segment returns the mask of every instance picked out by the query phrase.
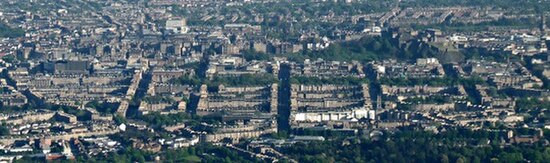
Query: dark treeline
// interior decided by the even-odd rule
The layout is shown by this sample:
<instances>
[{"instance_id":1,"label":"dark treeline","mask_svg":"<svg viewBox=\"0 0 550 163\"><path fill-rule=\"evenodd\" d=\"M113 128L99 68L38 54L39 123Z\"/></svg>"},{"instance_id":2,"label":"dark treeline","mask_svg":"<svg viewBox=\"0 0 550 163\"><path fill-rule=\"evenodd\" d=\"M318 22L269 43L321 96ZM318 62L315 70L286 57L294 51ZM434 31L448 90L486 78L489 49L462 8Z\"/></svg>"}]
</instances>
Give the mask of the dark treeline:
<instances>
[{"instance_id":1,"label":"dark treeline","mask_svg":"<svg viewBox=\"0 0 550 163\"><path fill-rule=\"evenodd\" d=\"M363 78L349 77L345 77L325 78L307 77L303 77L300 76L296 77L292 77L289 81L293 84L315 85L329 84L346 85L354 85L367 84L368 82L367 80Z\"/></svg>"},{"instance_id":2,"label":"dark treeline","mask_svg":"<svg viewBox=\"0 0 550 163\"><path fill-rule=\"evenodd\" d=\"M251 86L268 85L279 82L274 75L268 74L243 74L245 75L233 76L227 76L219 77L221 76L216 76L211 79L201 79L197 77L188 77L186 76L174 79L169 82L175 84L190 85L198 85L205 84L209 86L217 86L221 84L228 86Z\"/></svg>"},{"instance_id":3,"label":"dark treeline","mask_svg":"<svg viewBox=\"0 0 550 163\"><path fill-rule=\"evenodd\" d=\"M377 139L351 139L310 143L306 144L300 143L293 146L283 147L282 152L287 154L301 162L374 162L378 163L423 162L439 162L443 163L454 162L523 162L527 161L536 162L545 162L550 160L550 147L544 147L542 144L505 146L501 146L505 135L503 132L474 131L466 129L450 129L442 133L436 134L429 132L410 130L406 130L393 134L385 133Z\"/></svg>"},{"instance_id":4,"label":"dark treeline","mask_svg":"<svg viewBox=\"0 0 550 163\"><path fill-rule=\"evenodd\" d=\"M400 3L400 7L406 8L407 7L433 7L456 6L471 6L480 7L495 6L500 7L506 9L518 8L525 9L542 9L550 7L550 2L546 1L522 0L463 0L436 0L438 1L430 0L405 0Z\"/></svg>"},{"instance_id":5,"label":"dark treeline","mask_svg":"<svg viewBox=\"0 0 550 163\"><path fill-rule=\"evenodd\" d=\"M115 153L90 157L79 155L75 160L63 161L61 162L118 162L153 162L157 156L164 162L225 162L223 163L238 162L246 163L251 162L263 162L257 159L239 155L236 151L223 147L206 144L203 144L198 146L186 148L174 149L167 150L161 153L155 153L133 148L125 148ZM28 157L24 157L21 159L14 162L46 162L45 160Z\"/></svg>"}]
</instances>

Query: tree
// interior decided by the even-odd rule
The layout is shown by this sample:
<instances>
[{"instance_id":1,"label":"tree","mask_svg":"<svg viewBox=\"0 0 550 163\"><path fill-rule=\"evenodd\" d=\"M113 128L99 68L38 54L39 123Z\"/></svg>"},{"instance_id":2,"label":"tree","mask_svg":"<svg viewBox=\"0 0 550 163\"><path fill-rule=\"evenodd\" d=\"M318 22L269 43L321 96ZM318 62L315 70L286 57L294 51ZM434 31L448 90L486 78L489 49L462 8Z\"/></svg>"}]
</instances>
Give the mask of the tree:
<instances>
[{"instance_id":1,"label":"tree","mask_svg":"<svg viewBox=\"0 0 550 163\"><path fill-rule=\"evenodd\" d=\"M443 163L449 163L449 159L447 155L444 154L440 156L440 162Z\"/></svg>"},{"instance_id":2,"label":"tree","mask_svg":"<svg viewBox=\"0 0 550 163\"><path fill-rule=\"evenodd\" d=\"M456 161L456 163L465 163L466 161L464 157L459 157Z\"/></svg>"},{"instance_id":3,"label":"tree","mask_svg":"<svg viewBox=\"0 0 550 163\"><path fill-rule=\"evenodd\" d=\"M5 24L0 22L0 38L5 37L13 38L17 37L21 37L25 35L25 31L23 29L17 28L12 28Z\"/></svg>"},{"instance_id":4,"label":"tree","mask_svg":"<svg viewBox=\"0 0 550 163\"><path fill-rule=\"evenodd\" d=\"M512 163L524 161L522 160L524 159L522 154L520 153L515 153L517 152L511 153L509 153L505 152L500 155L501 160L504 162Z\"/></svg>"},{"instance_id":5,"label":"tree","mask_svg":"<svg viewBox=\"0 0 550 163\"><path fill-rule=\"evenodd\" d=\"M117 114L115 114L113 118L116 124L118 125L122 124L126 124L127 122L127 120L123 117Z\"/></svg>"},{"instance_id":6,"label":"tree","mask_svg":"<svg viewBox=\"0 0 550 163\"><path fill-rule=\"evenodd\" d=\"M6 136L10 134L10 132L7 126L3 125L1 125L0 128L0 136Z\"/></svg>"},{"instance_id":7,"label":"tree","mask_svg":"<svg viewBox=\"0 0 550 163\"><path fill-rule=\"evenodd\" d=\"M3 60L8 63L14 63L15 59L16 60L15 56L11 55L7 55L3 57L2 56L2 60Z\"/></svg>"}]
</instances>

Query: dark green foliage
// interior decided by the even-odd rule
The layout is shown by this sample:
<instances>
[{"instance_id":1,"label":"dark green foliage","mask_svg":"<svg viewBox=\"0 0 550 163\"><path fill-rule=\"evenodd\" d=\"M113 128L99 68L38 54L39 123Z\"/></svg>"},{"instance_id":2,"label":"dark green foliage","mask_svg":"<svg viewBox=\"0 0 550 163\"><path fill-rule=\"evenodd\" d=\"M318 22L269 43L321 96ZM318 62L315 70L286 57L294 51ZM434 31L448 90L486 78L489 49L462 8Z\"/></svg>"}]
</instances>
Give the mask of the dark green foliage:
<instances>
[{"instance_id":1,"label":"dark green foliage","mask_svg":"<svg viewBox=\"0 0 550 163\"><path fill-rule=\"evenodd\" d=\"M306 77L298 76L296 77L292 77L291 79L291 83L294 84L316 85L328 84L347 85L355 85L366 84L368 83L367 79L363 78L347 77L342 77L326 78Z\"/></svg>"},{"instance_id":2,"label":"dark green foliage","mask_svg":"<svg viewBox=\"0 0 550 163\"><path fill-rule=\"evenodd\" d=\"M61 105L45 104L41 104L37 106L38 105L33 103L29 103L20 107L14 106L4 106L0 104L0 109L2 113L13 113L18 112L31 111L39 109L42 109L54 111L62 111L69 114L75 115L79 121L83 121L90 120L91 115L87 111L80 109L78 109L74 107Z\"/></svg>"},{"instance_id":3,"label":"dark green foliage","mask_svg":"<svg viewBox=\"0 0 550 163\"><path fill-rule=\"evenodd\" d=\"M62 111L69 114L75 115L79 121L83 121L90 120L91 116L88 111L83 110L68 106L66 106L58 105L56 110L58 111Z\"/></svg>"},{"instance_id":4,"label":"dark green foliage","mask_svg":"<svg viewBox=\"0 0 550 163\"><path fill-rule=\"evenodd\" d=\"M400 5L400 7L430 7L454 6L473 6L477 7L492 6L490 7L496 6L501 7L507 9L526 9L524 10L530 9L550 7L550 2L544 1L535 1L527 0L529 1L506 0L463 0L459 1L451 0L439 0L435 1L431 0L415 0L413 1L403 1Z\"/></svg>"},{"instance_id":5,"label":"dark green foliage","mask_svg":"<svg viewBox=\"0 0 550 163\"><path fill-rule=\"evenodd\" d=\"M291 54L287 56L292 60L303 60L304 58L308 58L312 59L321 58L326 60L347 61L355 60L365 62L376 60L389 56L393 54L397 54L398 50L391 42L390 40L382 37L366 37L359 40L340 43L335 43L331 45L327 48L319 51L305 51L301 54Z\"/></svg>"},{"instance_id":6,"label":"dark green foliage","mask_svg":"<svg viewBox=\"0 0 550 163\"><path fill-rule=\"evenodd\" d=\"M526 110L530 110L536 108L546 109L550 109L550 101L546 100L540 101L542 100L535 99L521 98L516 101L516 108L517 108L521 111Z\"/></svg>"},{"instance_id":7,"label":"dark green foliage","mask_svg":"<svg viewBox=\"0 0 550 163\"><path fill-rule=\"evenodd\" d=\"M227 162L225 163L234 162L260 162L262 161L255 159L257 158L251 158L245 155L241 155L235 151L224 147L221 147L207 144L205 145L197 146L195 150L197 154L202 154L201 159L202 157L202 162Z\"/></svg>"},{"instance_id":8,"label":"dark green foliage","mask_svg":"<svg viewBox=\"0 0 550 163\"><path fill-rule=\"evenodd\" d=\"M0 38L5 37L13 38L20 37L21 37L25 35L25 31L21 29L17 28L12 28L7 25L3 23L0 23Z\"/></svg>"},{"instance_id":9,"label":"dark green foliage","mask_svg":"<svg viewBox=\"0 0 550 163\"><path fill-rule=\"evenodd\" d=\"M197 125L201 122L206 122L211 124L215 124L219 122L219 119L212 118L208 117L204 117L196 115L192 115L188 113L183 113L171 114L163 115L157 112L153 112L153 113L145 115L142 115L135 118L146 122L154 127L158 128L159 127L173 125L180 123L184 123L192 125Z\"/></svg>"},{"instance_id":10,"label":"dark green foliage","mask_svg":"<svg viewBox=\"0 0 550 163\"><path fill-rule=\"evenodd\" d=\"M335 130L326 129L312 128L297 128L293 130L293 133L296 135L308 135L319 136L335 138L340 138L351 137L356 136L356 133L352 131L347 132Z\"/></svg>"},{"instance_id":11,"label":"dark green foliage","mask_svg":"<svg viewBox=\"0 0 550 163\"><path fill-rule=\"evenodd\" d=\"M505 62L507 62L508 58L513 56L509 53L489 51L487 49L477 48L467 48L469 49L465 49L460 53L464 54L467 59L482 59L490 61Z\"/></svg>"},{"instance_id":12,"label":"dark green foliage","mask_svg":"<svg viewBox=\"0 0 550 163\"><path fill-rule=\"evenodd\" d=\"M253 50L247 50L242 53L244 59L247 61L257 60L262 61L267 61L271 60L271 56L268 54L261 52L257 52Z\"/></svg>"},{"instance_id":13,"label":"dark green foliage","mask_svg":"<svg viewBox=\"0 0 550 163\"><path fill-rule=\"evenodd\" d=\"M545 68L544 64L533 64L532 60L535 59L543 59L547 56L543 55L536 55L532 57L526 56L524 62L525 67L531 71L533 75L534 75L539 78L543 81L543 85L542 88L545 89L550 89L550 79L545 77L542 72L546 69ZM550 43L550 42L547 41L547 44Z\"/></svg>"},{"instance_id":14,"label":"dark green foliage","mask_svg":"<svg viewBox=\"0 0 550 163\"><path fill-rule=\"evenodd\" d=\"M127 123L127 119L117 114L115 114L113 118L114 122L118 125L119 124Z\"/></svg>"},{"instance_id":15,"label":"dark green foliage","mask_svg":"<svg viewBox=\"0 0 550 163\"><path fill-rule=\"evenodd\" d=\"M195 77L191 77L183 76L182 77L173 79L170 82L170 83L175 84L187 85L196 86L202 84L202 83L201 79Z\"/></svg>"},{"instance_id":16,"label":"dark green foliage","mask_svg":"<svg viewBox=\"0 0 550 163\"><path fill-rule=\"evenodd\" d=\"M201 79L193 77L182 77L174 79L169 82L175 84L190 85L194 85L194 86L198 85L205 84L209 86L217 86L221 84L228 86L252 86L267 85L279 82L274 75L268 74L243 74L245 75L233 76L216 76L210 80L206 79Z\"/></svg>"},{"instance_id":17,"label":"dark green foliage","mask_svg":"<svg viewBox=\"0 0 550 163\"><path fill-rule=\"evenodd\" d=\"M312 59L322 58L326 60L343 61L350 61L354 60L364 62L393 58L394 59L413 59L429 57L435 57L440 52L437 48L422 42L416 41L410 41L405 44L401 45L398 40L386 37L364 37L358 40L336 43L331 45L325 49L318 51L311 51L307 50L299 54L288 54L282 55L287 57L292 61L302 61L307 58Z\"/></svg>"},{"instance_id":18,"label":"dark green foliage","mask_svg":"<svg viewBox=\"0 0 550 163\"><path fill-rule=\"evenodd\" d=\"M530 28L538 24L538 20L533 17L532 18L510 19L506 18L502 18L498 20L480 23L473 24L455 23L448 24L448 23L441 24L425 25L411 25L411 27L418 30L422 30L432 28L440 29L444 31L468 32L479 31L487 31L489 27L502 26L520 28Z\"/></svg>"},{"instance_id":19,"label":"dark green foliage","mask_svg":"<svg viewBox=\"0 0 550 163\"><path fill-rule=\"evenodd\" d=\"M162 115L157 112L141 116L136 119L138 119L142 120L150 124L150 125L158 127L168 125L173 125L194 119L195 116L193 116L187 113L170 114L166 115Z\"/></svg>"},{"instance_id":20,"label":"dark green foliage","mask_svg":"<svg viewBox=\"0 0 550 163\"><path fill-rule=\"evenodd\" d=\"M197 156L196 149L195 147L191 147L191 148L184 149L168 150L164 155L165 161L168 162L201 162L201 158Z\"/></svg>"},{"instance_id":21,"label":"dark green foliage","mask_svg":"<svg viewBox=\"0 0 550 163\"><path fill-rule=\"evenodd\" d=\"M350 145L342 145L342 139L337 139L333 141L318 142L305 144L299 143L288 147L284 147L281 151L300 162L490 162L494 159L501 160L498 162L523 162L524 159L533 162L544 162L550 158L550 148L537 144L530 146L523 146L517 145L500 147L500 140L505 136L505 132L474 131L467 129L449 129L445 132L441 134L435 134L428 132L405 129L395 134L385 133L381 136L379 141L363 139L344 140L350 142Z\"/></svg>"},{"instance_id":22,"label":"dark green foliage","mask_svg":"<svg viewBox=\"0 0 550 163\"><path fill-rule=\"evenodd\" d=\"M142 101L144 101L150 104L161 103L175 103L175 100L170 97L164 96L147 96L143 97Z\"/></svg>"},{"instance_id":23,"label":"dark green foliage","mask_svg":"<svg viewBox=\"0 0 550 163\"><path fill-rule=\"evenodd\" d=\"M96 100L94 100L89 102L84 106L92 108L96 110L101 113L114 113L116 112L118 108L118 104L116 103L100 102Z\"/></svg>"},{"instance_id":24,"label":"dark green foliage","mask_svg":"<svg viewBox=\"0 0 550 163\"><path fill-rule=\"evenodd\" d=\"M295 39L300 33L300 31L316 28L320 35L329 35L332 28L337 27L341 29L355 27L350 23L333 24L320 21L319 16L331 13L338 15L347 15L364 14L376 12L387 11L393 3L390 1L381 0L369 1L355 1L350 3L334 2L321 2L301 1L277 1L262 3L245 3L241 6L221 7L216 10L217 14L223 15L237 13L264 15L262 22L255 22L252 17L239 19L235 22L229 22L226 20L219 20L213 19L205 20L201 19L203 16L200 10L192 8L184 8L176 5L172 6L172 12L174 15L187 17L189 25L197 25L216 26L231 23L249 23L255 25L261 25L263 32L267 33L269 38L275 38L284 40ZM288 15L297 18L297 22L290 23L289 21L279 19L270 15L277 15Z\"/></svg>"},{"instance_id":25,"label":"dark green foliage","mask_svg":"<svg viewBox=\"0 0 550 163\"><path fill-rule=\"evenodd\" d=\"M226 86L264 86L269 85L275 83L279 82L278 81L274 75L268 74L244 74L246 75L242 75L234 77L223 77L217 76L212 79L212 80L207 82L206 84L210 86L217 86L221 84L223 84Z\"/></svg>"},{"instance_id":26,"label":"dark green foliage","mask_svg":"<svg viewBox=\"0 0 550 163\"><path fill-rule=\"evenodd\" d=\"M2 113L10 113L26 111L32 110L35 108L31 106L32 105L26 104L20 107L14 106L6 106L1 103L0 104L0 109Z\"/></svg>"},{"instance_id":27,"label":"dark green foliage","mask_svg":"<svg viewBox=\"0 0 550 163\"><path fill-rule=\"evenodd\" d=\"M5 125L1 125L0 128L0 136L6 136L10 134L9 128L6 126Z\"/></svg>"},{"instance_id":28,"label":"dark green foliage","mask_svg":"<svg viewBox=\"0 0 550 163\"><path fill-rule=\"evenodd\" d=\"M177 67L181 68L186 69L184 68L194 69L195 69L195 70L199 68L200 64L200 62L191 62L193 63L188 63Z\"/></svg>"},{"instance_id":29,"label":"dark green foliage","mask_svg":"<svg viewBox=\"0 0 550 163\"><path fill-rule=\"evenodd\" d=\"M142 163L146 161L151 161L153 160L155 155L151 152L149 152L137 149L129 148L127 148L123 150L105 157L103 156L95 158L94 157L90 158L86 158L87 161L92 162L100 162L104 161L109 162L138 162ZM81 159L83 158L78 158Z\"/></svg>"},{"instance_id":30,"label":"dark green foliage","mask_svg":"<svg viewBox=\"0 0 550 163\"><path fill-rule=\"evenodd\" d=\"M3 88L0 88L0 94L7 93L8 93L9 89L5 87L1 87Z\"/></svg>"},{"instance_id":31,"label":"dark green foliage","mask_svg":"<svg viewBox=\"0 0 550 163\"><path fill-rule=\"evenodd\" d=\"M3 60L8 63L14 63L15 59L16 60L15 56L11 55L5 55L7 56L3 56L2 59Z\"/></svg>"},{"instance_id":32,"label":"dark green foliage","mask_svg":"<svg viewBox=\"0 0 550 163\"><path fill-rule=\"evenodd\" d=\"M225 163L234 162L241 162L245 163L252 162L262 162L254 158L240 155L235 151L224 147L205 144L194 147L175 149L168 149L161 153L155 153L132 148L127 148L115 153L93 157L89 157L79 156L76 158L76 162L149 162L153 162L157 155L164 162L172 163L173 162L221 162ZM32 162L30 158L26 158L24 162Z\"/></svg>"},{"instance_id":33,"label":"dark green foliage","mask_svg":"<svg viewBox=\"0 0 550 163\"><path fill-rule=\"evenodd\" d=\"M484 84L484 81L480 78L476 77L468 78L462 78L460 79L448 77L436 78L387 78L383 77L378 80L380 84L396 86L410 86L419 85L440 86L450 86L457 85L461 84L468 85Z\"/></svg>"}]
</instances>

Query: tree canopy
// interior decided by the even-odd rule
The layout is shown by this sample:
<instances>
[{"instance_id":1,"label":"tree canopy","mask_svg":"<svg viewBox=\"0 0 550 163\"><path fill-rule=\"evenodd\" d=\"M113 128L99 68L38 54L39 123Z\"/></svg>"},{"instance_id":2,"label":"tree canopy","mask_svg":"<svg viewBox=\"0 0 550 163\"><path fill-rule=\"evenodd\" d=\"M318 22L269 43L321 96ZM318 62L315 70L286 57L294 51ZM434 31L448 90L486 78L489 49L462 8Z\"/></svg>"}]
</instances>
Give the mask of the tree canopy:
<instances>
[{"instance_id":1,"label":"tree canopy","mask_svg":"<svg viewBox=\"0 0 550 163\"><path fill-rule=\"evenodd\" d=\"M23 29L17 28L12 28L5 24L0 22L0 38L5 37L13 38L20 37L24 36L25 35L25 31Z\"/></svg>"},{"instance_id":2,"label":"tree canopy","mask_svg":"<svg viewBox=\"0 0 550 163\"><path fill-rule=\"evenodd\" d=\"M550 158L550 147L546 147L541 144L535 144L531 146L512 145L506 146L500 146L501 138L505 137L505 132L474 131L467 129L450 129L442 133L436 134L424 131L416 131L412 129L406 130L394 134L386 133L379 139L352 139L338 138L324 142L308 143L300 143L290 146L282 148L282 152L289 155L294 158L299 162L496 162L523 162L527 160L533 162L544 162ZM341 142L346 141L351 143L346 145Z\"/></svg>"}]
</instances>

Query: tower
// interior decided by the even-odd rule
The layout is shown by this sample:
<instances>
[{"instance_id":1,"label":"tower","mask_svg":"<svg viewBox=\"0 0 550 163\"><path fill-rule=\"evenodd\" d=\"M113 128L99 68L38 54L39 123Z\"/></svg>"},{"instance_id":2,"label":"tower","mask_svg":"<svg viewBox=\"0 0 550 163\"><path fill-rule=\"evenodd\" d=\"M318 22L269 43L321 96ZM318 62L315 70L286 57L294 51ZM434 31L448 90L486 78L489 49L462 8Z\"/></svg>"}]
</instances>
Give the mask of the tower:
<instances>
[{"instance_id":1,"label":"tower","mask_svg":"<svg viewBox=\"0 0 550 163\"><path fill-rule=\"evenodd\" d=\"M382 103L381 96L379 95L378 94L377 99L376 105L377 104L376 110L378 110L382 109L382 105L381 107Z\"/></svg>"},{"instance_id":2,"label":"tower","mask_svg":"<svg viewBox=\"0 0 550 163\"><path fill-rule=\"evenodd\" d=\"M546 30L546 25L545 14L543 11L540 16L541 22L540 28L541 32L542 33L544 34Z\"/></svg>"},{"instance_id":3,"label":"tower","mask_svg":"<svg viewBox=\"0 0 550 163\"><path fill-rule=\"evenodd\" d=\"M270 94L271 92L270 101L270 110L269 110L272 115L273 115L277 114L278 110L278 84L275 83L271 85L271 89Z\"/></svg>"},{"instance_id":4,"label":"tower","mask_svg":"<svg viewBox=\"0 0 550 163\"><path fill-rule=\"evenodd\" d=\"M96 56L103 56L104 54L104 49L105 47L101 45L97 45L96 48Z\"/></svg>"},{"instance_id":5,"label":"tower","mask_svg":"<svg viewBox=\"0 0 550 163\"><path fill-rule=\"evenodd\" d=\"M199 102L197 106L197 111L203 111L208 109L208 89L207 85L203 84L202 86L201 84L200 91Z\"/></svg>"}]
</instances>

